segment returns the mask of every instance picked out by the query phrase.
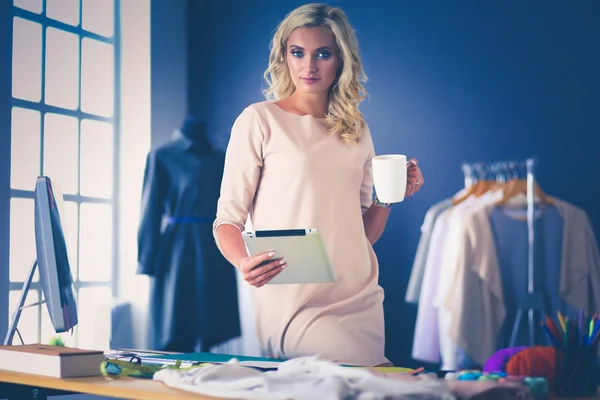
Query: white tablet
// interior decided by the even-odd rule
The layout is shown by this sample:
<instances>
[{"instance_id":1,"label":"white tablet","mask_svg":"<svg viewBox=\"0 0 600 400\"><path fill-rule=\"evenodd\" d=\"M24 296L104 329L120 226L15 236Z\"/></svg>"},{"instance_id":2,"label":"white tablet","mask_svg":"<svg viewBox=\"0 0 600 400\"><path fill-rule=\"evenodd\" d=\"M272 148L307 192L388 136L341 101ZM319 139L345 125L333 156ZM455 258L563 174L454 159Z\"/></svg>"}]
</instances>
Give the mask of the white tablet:
<instances>
[{"instance_id":1,"label":"white tablet","mask_svg":"<svg viewBox=\"0 0 600 400\"><path fill-rule=\"evenodd\" d=\"M316 229L291 229L287 230L267 230L248 232L242 232L243 237L250 255L254 256L264 252L275 251L275 258L283 258L288 263L283 271L273 278L268 284L328 283L336 281L334 270L327 253L320 232Z\"/></svg>"}]
</instances>

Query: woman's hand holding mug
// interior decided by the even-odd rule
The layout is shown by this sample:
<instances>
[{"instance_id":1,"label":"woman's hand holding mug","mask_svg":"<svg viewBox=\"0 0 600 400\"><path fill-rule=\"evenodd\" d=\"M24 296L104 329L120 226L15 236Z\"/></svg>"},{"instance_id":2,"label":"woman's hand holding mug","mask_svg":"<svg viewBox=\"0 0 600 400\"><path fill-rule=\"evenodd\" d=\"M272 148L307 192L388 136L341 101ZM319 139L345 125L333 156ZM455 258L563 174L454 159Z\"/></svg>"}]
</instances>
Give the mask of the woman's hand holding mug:
<instances>
[{"instance_id":1,"label":"woman's hand holding mug","mask_svg":"<svg viewBox=\"0 0 600 400\"><path fill-rule=\"evenodd\" d=\"M372 160L373 179L378 201L385 203L395 203L403 201L406 196L411 196L418 192L424 183L424 179L421 170L418 166L418 159L412 158L407 164L406 155L395 154L374 156Z\"/></svg>"}]
</instances>

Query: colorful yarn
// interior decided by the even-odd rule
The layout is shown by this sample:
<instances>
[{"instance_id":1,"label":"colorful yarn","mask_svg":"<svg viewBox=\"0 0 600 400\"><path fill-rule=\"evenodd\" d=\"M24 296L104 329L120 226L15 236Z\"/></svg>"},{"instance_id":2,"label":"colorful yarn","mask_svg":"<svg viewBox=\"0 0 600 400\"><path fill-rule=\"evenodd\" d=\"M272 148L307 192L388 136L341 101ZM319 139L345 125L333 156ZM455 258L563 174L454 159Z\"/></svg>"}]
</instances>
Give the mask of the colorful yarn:
<instances>
[{"instance_id":1,"label":"colorful yarn","mask_svg":"<svg viewBox=\"0 0 600 400\"><path fill-rule=\"evenodd\" d=\"M555 374L555 348L547 346L534 346L526 349L513 356L506 364L506 372L511 375L534 377L541 377L546 378L550 386L553 387Z\"/></svg>"},{"instance_id":2,"label":"colorful yarn","mask_svg":"<svg viewBox=\"0 0 600 400\"><path fill-rule=\"evenodd\" d=\"M507 348L499 350L490 357L486 362L483 369L483 372L506 372L506 365L509 360L515 355L528 348L525 346L520 346L518 347Z\"/></svg>"}]
</instances>

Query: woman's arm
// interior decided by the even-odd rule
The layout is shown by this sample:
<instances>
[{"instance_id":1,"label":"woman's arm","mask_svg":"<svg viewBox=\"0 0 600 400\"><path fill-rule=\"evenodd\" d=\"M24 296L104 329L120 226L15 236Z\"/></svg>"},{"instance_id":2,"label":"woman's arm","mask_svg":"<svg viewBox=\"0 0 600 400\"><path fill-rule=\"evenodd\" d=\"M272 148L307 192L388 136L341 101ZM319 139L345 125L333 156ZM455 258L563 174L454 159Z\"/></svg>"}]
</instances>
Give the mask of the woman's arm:
<instances>
[{"instance_id":1,"label":"woman's arm","mask_svg":"<svg viewBox=\"0 0 600 400\"><path fill-rule=\"evenodd\" d=\"M217 245L222 254L234 267L239 268L243 259L248 257L247 251L240 230L235 226L228 224L223 224L216 229L215 236Z\"/></svg>"},{"instance_id":2,"label":"woman's arm","mask_svg":"<svg viewBox=\"0 0 600 400\"><path fill-rule=\"evenodd\" d=\"M285 267L285 262L276 256L272 252L259 254L253 257L249 257L241 232L244 228L251 205L256 192L263 163L262 156L262 150L264 139L257 112L252 107L247 107L235 121L227 148L223 173L220 196L217 205L217 214L213 226L213 234L220 251L226 259L240 271L244 279L253 286L259 287L265 284Z\"/></svg>"},{"instance_id":3,"label":"woman's arm","mask_svg":"<svg viewBox=\"0 0 600 400\"><path fill-rule=\"evenodd\" d=\"M371 245L374 245L376 241L380 238L385 228L390 212L390 208L386 208L376 205L374 202L369 208L363 215L363 221L365 229L365 234Z\"/></svg>"},{"instance_id":4,"label":"woman's arm","mask_svg":"<svg viewBox=\"0 0 600 400\"><path fill-rule=\"evenodd\" d=\"M363 220L366 236L371 244L372 245L380 238L385 228L390 211L390 205L384 205L378 204L375 200L363 215ZM410 160L407 172L407 183L405 195L408 197L413 195L419 191L424 182L424 178L420 169L417 165L419 160L413 158Z\"/></svg>"}]
</instances>

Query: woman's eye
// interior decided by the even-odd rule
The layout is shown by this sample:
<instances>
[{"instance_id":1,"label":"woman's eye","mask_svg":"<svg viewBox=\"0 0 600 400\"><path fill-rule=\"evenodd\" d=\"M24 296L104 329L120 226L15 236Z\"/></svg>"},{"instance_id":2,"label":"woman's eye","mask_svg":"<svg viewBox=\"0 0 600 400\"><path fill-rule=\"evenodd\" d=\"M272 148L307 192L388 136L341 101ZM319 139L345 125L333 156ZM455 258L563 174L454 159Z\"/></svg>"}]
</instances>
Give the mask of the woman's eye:
<instances>
[{"instance_id":1,"label":"woman's eye","mask_svg":"<svg viewBox=\"0 0 600 400\"><path fill-rule=\"evenodd\" d=\"M331 55L331 53L327 51L321 51L323 52L319 52L318 55L319 58L329 58Z\"/></svg>"},{"instance_id":2,"label":"woman's eye","mask_svg":"<svg viewBox=\"0 0 600 400\"><path fill-rule=\"evenodd\" d=\"M303 55L304 54L300 51L296 50L292 50L291 53L294 57L302 57Z\"/></svg>"}]
</instances>

